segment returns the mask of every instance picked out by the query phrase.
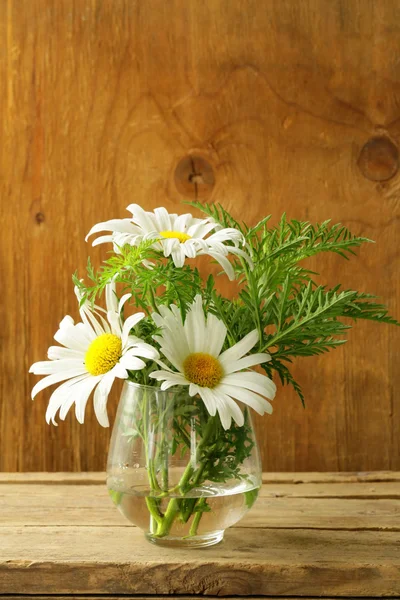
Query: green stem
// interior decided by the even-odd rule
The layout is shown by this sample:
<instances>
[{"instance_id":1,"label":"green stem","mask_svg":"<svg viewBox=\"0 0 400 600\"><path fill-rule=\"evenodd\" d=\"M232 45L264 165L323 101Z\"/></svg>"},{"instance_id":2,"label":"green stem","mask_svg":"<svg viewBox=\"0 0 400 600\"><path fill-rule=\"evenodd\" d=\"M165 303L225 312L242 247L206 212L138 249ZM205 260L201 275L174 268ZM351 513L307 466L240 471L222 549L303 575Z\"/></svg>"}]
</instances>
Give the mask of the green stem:
<instances>
[{"instance_id":1,"label":"green stem","mask_svg":"<svg viewBox=\"0 0 400 600\"><path fill-rule=\"evenodd\" d=\"M157 492L157 493L161 491L161 489L158 483L157 478L154 467L154 460L150 459L148 459L148 469L149 479L152 490Z\"/></svg>"},{"instance_id":2,"label":"green stem","mask_svg":"<svg viewBox=\"0 0 400 600\"><path fill-rule=\"evenodd\" d=\"M148 296L149 302L151 306L156 313L159 313L159 310L157 306L154 293L152 288L151 285L148 289Z\"/></svg>"},{"instance_id":3,"label":"green stem","mask_svg":"<svg viewBox=\"0 0 400 600\"><path fill-rule=\"evenodd\" d=\"M146 504L149 511L152 516L156 522L158 526L160 526L162 522L163 518L159 511L158 504L156 499L151 497L146 497Z\"/></svg>"},{"instance_id":4,"label":"green stem","mask_svg":"<svg viewBox=\"0 0 400 600\"><path fill-rule=\"evenodd\" d=\"M169 502L163 518L162 524L157 529L157 536L163 536L168 535L176 516L180 512L182 520L185 524L188 521L194 510L197 501L194 497L185 511L180 511L178 498L171 498ZM195 488L201 480L207 461L202 461L197 470L192 467L192 461L188 464L177 486L180 493L183 496L191 489ZM197 448L195 462L199 460L202 450L216 429L217 418L213 417L208 419L202 439ZM189 483L194 474L194 477L191 483Z\"/></svg>"},{"instance_id":5,"label":"green stem","mask_svg":"<svg viewBox=\"0 0 400 600\"><path fill-rule=\"evenodd\" d=\"M195 463L198 462L201 451L208 441L215 427L216 417L210 417L206 425L202 439L199 444L196 451ZM180 492L183 496L187 491L187 485L192 476L196 472L192 465L192 460L187 466L180 480L179 485ZM201 474L203 470L205 465L201 464L196 474ZM194 488L200 480L196 478L196 482L193 486Z\"/></svg>"},{"instance_id":6,"label":"green stem","mask_svg":"<svg viewBox=\"0 0 400 600\"><path fill-rule=\"evenodd\" d=\"M197 499L195 498L191 498L185 511L181 511L182 521L186 524L192 514L194 509L196 505ZM192 484L190 487L192 489L199 483L203 474L206 464L204 461L201 465L197 472Z\"/></svg>"},{"instance_id":7,"label":"green stem","mask_svg":"<svg viewBox=\"0 0 400 600\"><path fill-rule=\"evenodd\" d=\"M202 515L204 511L200 510L207 505L207 500L204 498L200 498L197 504L197 508L201 509L195 514L189 532L189 536L196 536Z\"/></svg>"},{"instance_id":8,"label":"green stem","mask_svg":"<svg viewBox=\"0 0 400 600\"><path fill-rule=\"evenodd\" d=\"M143 437L145 449L146 457L146 463L150 484L152 490L157 492L161 491L156 476L154 468L154 460L150 459L148 452L148 439L147 435L148 425L147 427L148 419L148 405L147 390L144 393L144 398L142 407L143 421Z\"/></svg>"},{"instance_id":9,"label":"green stem","mask_svg":"<svg viewBox=\"0 0 400 600\"><path fill-rule=\"evenodd\" d=\"M258 295L255 282L254 277L251 271L250 271L246 262L241 256L240 260L247 280L249 292L252 298L254 309L255 322L259 335L259 342L258 346L260 352L262 347L263 339L263 330L260 317Z\"/></svg>"},{"instance_id":10,"label":"green stem","mask_svg":"<svg viewBox=\"0 0 400 600\"><path fill-rule=\"evenodd\" d=\"M179 511L179 504L177 499L175 497L169 501L167 509L165 512L161 522L158 526L156 535L159 537L164 537L169 534L171 527L176 516Z\"/></svg>"}]
</instances>

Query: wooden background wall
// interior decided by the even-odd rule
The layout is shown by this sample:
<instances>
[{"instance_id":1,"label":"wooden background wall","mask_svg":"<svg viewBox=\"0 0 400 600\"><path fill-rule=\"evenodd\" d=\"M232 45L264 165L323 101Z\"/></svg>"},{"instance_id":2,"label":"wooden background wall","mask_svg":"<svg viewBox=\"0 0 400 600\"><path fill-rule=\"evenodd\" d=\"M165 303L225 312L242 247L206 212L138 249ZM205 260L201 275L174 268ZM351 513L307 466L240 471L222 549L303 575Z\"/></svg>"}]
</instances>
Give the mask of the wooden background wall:
<instances>
[{"instance_id":1,"label":"wooden background wall","mask_svg":"<svg viewBox=\"0 0 400 600\"><path fill-rule=\"evenodd\" d=\"M0 0L0 147L1 341L0 470L103 470L110 433L96 424L91 407L84 427L77 424L73 415L57 428L47 426L43 418L49 394L30 402L30 390L37 378L27 374L30 363L43 358L63 314L77 315L70 277L75 268L83 272L88 251L97 261L106 248L94 251L83 239L94 222L127 215L124 208L134 200L150 209L162 204L178 210L181 199L198 197L218 202L250 223L271 212L276 220L285 209L290 217L315 221L331 218L378 242L363 249L351 263L327 256L318 263L326 281L381 294L399 317L399 200L398 145L400 141L400 4L398 0L101 0ZM298 360L294 372L306 390L306 411L289 388L279 391L273 416L256 421L266 470L351 470L400 469L399 334L395 327L361 324L352 331L349 344L322 358Z\"/></svg>"}]
</instances>

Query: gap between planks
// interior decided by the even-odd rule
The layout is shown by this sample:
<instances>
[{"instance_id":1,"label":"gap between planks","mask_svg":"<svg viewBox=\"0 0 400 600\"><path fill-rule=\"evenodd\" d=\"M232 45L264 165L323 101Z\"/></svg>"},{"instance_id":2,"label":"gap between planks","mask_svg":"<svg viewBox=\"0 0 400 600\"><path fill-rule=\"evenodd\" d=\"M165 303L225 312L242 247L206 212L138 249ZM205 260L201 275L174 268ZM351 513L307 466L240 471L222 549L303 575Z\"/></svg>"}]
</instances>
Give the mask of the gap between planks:
<instances>
[{"instance_id":1,"label":"gap between planks","mask_svg":"<svg viewBox=\"0 0 400 600\"><path fill-rule=\"evenodd\" d=\"M348 483L400 482L400 472L396 471L375 471L373 472L363 472L311 473L263 473L262 480L263 484L293 484ZM35 484L68 485L97 485L104 484L106 477L106 472L71 472L67 473L59 472L54 473L44 472L33 472L31 473L0 473L0 484L14 483Z\"/></svg>"},{"instance_id":2,"label":"gap between planks","mask_svg":"<svg viewBox=\"0 0 400 600\"><path fill-rule=\"evenodd\" d=\"M75 595L77 594L66 595L50 594L50 595L20 594L0 594L0 599L5 598L12 600L16 600L24 598L38 600L71 600L72 597L75 600L96 600L100 599L109 600L165 600L169 599L184 600L198 600L202 596L196 595L189 596L185 595L145 595L111 595L107 594L101 595ZM268 595L266 596L251 596L251 600L284 600L285 597L289 600L321 600L320 596L306 596L308 597L290 596L281 597ZM237 600L239 596L224 596L224 600ZM207 600L220 600L221 596L207 596ZM323 600L338 600L338 597L324 597ZM340 597L340 600L354 600L354 597ZM381 597L369 597L368 600L381 600ZM365 600L366 597L358 597L357 600Z\"/></svg>"},{"instance_id":3,"label":"gap between planks","mask_svg":"<svg viewBox=\"0 0 400 600\"><path fill-rule=\"evenodd\" d=\"M197 600L202 597L198 595L167 595L169 596L161 595L112 595L108 594L86 595L75 595L77 594L66 595L52 594L48 595L22 594L0 594L0 599L5 598L12 600L16 600L24 598L38 600L71 600L72 597L75 600L96 600L100 599L109 600L165 600L169 599L184 600ZM266 595L268 596L251 596L251 600L283 600L287 597L287 600L321 600L320 596L309 596L305 597L293 596L287 596L283 597ZM224 596L224 600L237 600L239 596ZM207 596L207 600L220 600L221 596ZM323 600L338 600L338 597L324 597ZM340 597L340 600L354 600L354 597ZM381 597L369 597L368 600L381 600ZM358 597L357 600L365 600L366 597Z\"/></svg>"}]
</instances>

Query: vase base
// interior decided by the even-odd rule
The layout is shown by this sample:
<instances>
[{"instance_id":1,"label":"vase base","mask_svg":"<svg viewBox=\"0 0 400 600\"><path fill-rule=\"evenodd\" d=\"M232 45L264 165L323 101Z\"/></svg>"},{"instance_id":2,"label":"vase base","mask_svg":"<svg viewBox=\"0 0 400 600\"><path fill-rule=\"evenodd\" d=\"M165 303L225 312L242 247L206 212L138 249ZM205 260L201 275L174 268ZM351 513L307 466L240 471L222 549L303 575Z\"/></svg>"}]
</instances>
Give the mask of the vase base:
<instances>
[{"instance_id":1,"label":"vase base","mask_svg":"<svg viewBox=\"0 0 400 600\"><path fill-rule=\"evenodd\" d=\"M224 534L224 530L220 531L217 531L206 534L193 536L182 537L172 536L158 537L155 535L148 533L145 534L146 539L151 543L160 546L178 548L194 548L211 546L219 543L223 540Z\"/></svg>"}]
</instances>

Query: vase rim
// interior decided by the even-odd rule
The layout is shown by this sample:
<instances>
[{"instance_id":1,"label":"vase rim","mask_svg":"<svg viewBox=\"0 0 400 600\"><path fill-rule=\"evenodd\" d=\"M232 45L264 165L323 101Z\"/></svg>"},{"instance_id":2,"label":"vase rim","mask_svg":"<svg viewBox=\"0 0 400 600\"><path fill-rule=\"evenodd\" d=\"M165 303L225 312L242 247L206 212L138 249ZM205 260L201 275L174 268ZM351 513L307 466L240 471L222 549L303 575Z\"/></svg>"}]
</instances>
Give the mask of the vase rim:
<instances>
[{"instance_id":1,"label":"vase rim","mask_svg":"<svg viewBox=\"0 0 400 600\"><path fill-rule=\"evenodd\" d=\"M125 379L124 383L139 389L146 389L154 391L154 392L166 394L172 391L174 391L169 389L167 390L161 390L161 386L153 386L142 384ZM174 386L174 388L185 387L183 386Z\"/></svg>"}]
</instances>

